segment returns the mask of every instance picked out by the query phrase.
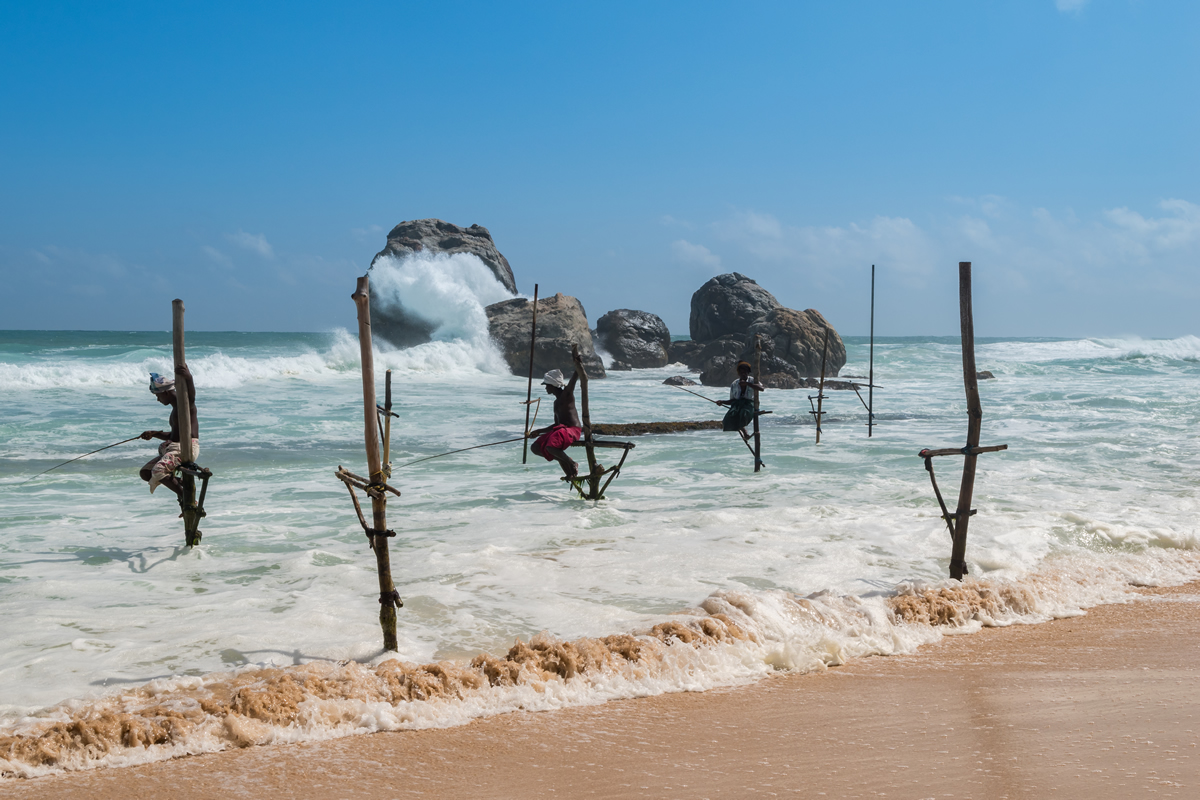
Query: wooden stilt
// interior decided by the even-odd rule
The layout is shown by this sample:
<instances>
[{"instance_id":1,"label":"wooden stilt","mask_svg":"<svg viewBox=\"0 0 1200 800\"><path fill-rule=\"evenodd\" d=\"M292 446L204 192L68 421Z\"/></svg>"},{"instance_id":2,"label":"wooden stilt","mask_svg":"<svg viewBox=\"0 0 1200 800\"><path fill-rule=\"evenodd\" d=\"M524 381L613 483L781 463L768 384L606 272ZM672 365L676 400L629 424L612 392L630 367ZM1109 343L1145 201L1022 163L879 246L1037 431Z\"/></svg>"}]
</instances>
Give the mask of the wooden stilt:
<instances>
[{"instance_id":1,"label":"wooden stilt","mask_svg":"<svg viewBox=\"0 0 1200 800\"><path fill-rule=\"evenodd\" d=\"M388 369L385 373L385 393L383 447L382 462L383 468L386 478L390 478L391 467L390 460L390 432L391 420L394 415L392 411L392 370Z\"/></svg>"},{"instance_id":2,"label":"wooden stilt","mask_svg":"<svg viewBox=\"0 0 1200 800\"><path fill-rule=\"evenodd\" d=\"M874 325L875 278L875 265L871 267L871 293L870 316L870 342L868 398L867 408L868 412L868 436L872 438L873 430L873 390L874 386L873 371Z\"/></svg>"},{"instance_id":3,"label":"wooden stilt","mask_svg":"<svg viewBox=\"0 0 1200 800\"><path fill-rule=\"evenodd\" d=\"M586 480L590 488L586 499L598 499L600 478L603 472L595 456L595 447L590 422L588 387L588 376L582 363L577 344L572 344L572 356L579 379L581 420L583 425L583 441L586 452L589 470Z\"/></svg>"},{"instance_id":4,"label":"wooden stilt","mask_svg":"<svg viewBox=\"0 0 1200 800\"><path fill-rule=\"evenodd\" d=\"M538 284L535 283L535 289L533 302L532 315L531 338L527 392L525 427L526 437L523 446L522 464L526 464L528 451L528 433L530 429L530 407L532 403L532 380L533 376L536 338L536 326L538 295Z\"/></svg>"},{"instance_id":5,"label":"wooden stilt","mask_svg":"<svg viewBox=\"0 0 1200 800\"><path fill-rule=\"evenodd\" d=\"M753 453L754 459L754 472L759 472L762 466L761 453L760 408L759 392L755 389L754 397L753 437L754 441ZM762 348L760 334L755 334L755 357L754 380L761 383L761 356Z\"/></svg>"},{"instance_id":6,"label":"wooden stilt","mask_svg":"<svg viewBox=\"0 0 1200 800\"><path fill-rule=\"evenodd\" d=\"M383 646L386 651L398 650L396 627L396 608L403 605L393 583L388 548L388 537L395 534L387 529L386 510L386 496L383 489L386 485L386 476L381 458L374 376L368 275L358 278L356 292L351 296L357 305L362 373L366 450L367 454L369 486L372 506L372 529L366 531L377 561L380 611L379 618L383 634Z\"/></svg>"},{"instance_id":7,"label":"wooden stilt","mask_svg":"<svg viewBox=\"0 0 1200 800\"><path fill-rule=\"evenodd\" d=\"M968 572L965 559L967 535L970 517L976 513L971 507L978 454L1007 450L1007 445L980 447L979 442L981 430L982 414L975 360L972 301L971 262L959 262L960 293L960 317L962 345L963 376L968 412L968 429L966 446L962 448L924 449L918 455L923 458L945 521L952 537L952 551L949 569L951 577L961 581ZM965 457L962 479L956 512L950 514L938 488L932 464L933 457L959 454Z\"/></svg>"},{"instance_id":8,"label":"wooden stilt","mask_svg":"<svg viewBox=\"0 0 1200 800\"><path fill-rule=\"evenodd\" d=\"M185 467L181 472L180 479L183 492L179 500L185 524L185 544L189 547L199 544L202 534L198 529L199 521L203 514L202 504L197 501L196 492L194 454L192 445L194 433L191 428L191 417L190 408L195 399L189 395L187 381L175 379L176 410L180 439L180 452L181 464ZM185 347L184 302L180 299L175 299L172 304L173 330L173 361L176 372L186 365ZM205 477L205 490L208 481Z\"/></svg>"},{"instance_id":9,"label":"wooden stilt","mask_svg":"<svg viewBox=\"0 0 1200 800\"><path fill-rule=\"evenodd\" d=\"M960 581L967 573L965 553L978 454L974 449L978 447L981 429L982 413L978 385L974 348L971 262L959 262L960 304L963 374L969 421L964 464L957 509L955 515L955 534L950 565L950 576Z\"/></svg>"},{"instance_id":10,"label":"wooden stilt","mask_svg":"<svg viewBox=\"0 0 1200 800\"><path fill-rule=\"evenodd\" d=\"M825 381L829 335L829 329L825 328L825 333L817 399L816 420L816 443L819 444L821 439L823 411L822 408L824 395L823 393Z\"/></svg>"}]
</instances>

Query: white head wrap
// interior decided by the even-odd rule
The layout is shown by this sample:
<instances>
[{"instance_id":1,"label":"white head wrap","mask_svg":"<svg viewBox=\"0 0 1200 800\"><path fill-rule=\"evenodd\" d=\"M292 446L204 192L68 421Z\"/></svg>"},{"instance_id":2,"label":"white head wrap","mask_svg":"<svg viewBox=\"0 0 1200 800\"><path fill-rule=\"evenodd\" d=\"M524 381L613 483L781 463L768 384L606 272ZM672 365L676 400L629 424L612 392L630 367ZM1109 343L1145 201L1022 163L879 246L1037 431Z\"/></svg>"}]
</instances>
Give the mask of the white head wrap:
<instances>
[{"instance_id":1,"label":"white head wrap","mask_svg":"<svg viewBox=\"0 0 1200 800\"><path fill-rule=\"evenodd\" d=\"M558 388L566 388L566 382L560 369L555 369L546 373L542 382L545 385L552 386Z\"/></svg>"},{"instance_id":2,"label":"white head wrap","mask_svg":"<svg viewBox=\"0 0 1200 800\"><path fill-rule=\"evenodd\" d=\"M150 373L150 391L156 395L162 394L175 389L175 383L173 377L165 377L157 373Z\"/></svg>"}]
</instances>

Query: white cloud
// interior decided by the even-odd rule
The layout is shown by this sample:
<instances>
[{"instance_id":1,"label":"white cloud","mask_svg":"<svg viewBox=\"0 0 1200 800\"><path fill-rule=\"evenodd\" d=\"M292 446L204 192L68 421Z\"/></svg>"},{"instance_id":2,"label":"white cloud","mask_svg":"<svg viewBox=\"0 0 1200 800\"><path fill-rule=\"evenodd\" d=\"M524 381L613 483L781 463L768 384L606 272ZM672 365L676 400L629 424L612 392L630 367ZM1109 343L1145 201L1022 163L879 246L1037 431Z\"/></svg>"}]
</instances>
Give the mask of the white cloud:
<instances>
[{"instance_id":1,"label":"white cloud","mask_svg":"<svg viewBox=\"0 0 1200 800\"><path fill-rule=\"evenodd\" d=\"M207 245L202 247L202 251L214 262L224 267L229 268L233 268L233 263L229 256L213 247Z\"/></svg>"},{"instance_id":2,"label":"white cloud","mask_svg":"<svg viewBox=\"0 0 1200 800\"><path fill-rule=\"evenodd\" d=\"M1058 10L1065 13L1079 13L1088 4L1089 0L1055 0L1055 4Z\"/></svg>"},{"instance_id":3,"label":"white cloud","mask_svg":"<svg viewBox=\"0 0 1200 800\"><path fill-rule=\"evenodd\" d=\"M250 234L240 230L235 234L226 234L224 238L228 241L238 246L255 253L266 259L274 259L273 249L263 234Z\"/></svg>"},{"instance_id":4,"label":"white cloud","mask_svg":"<svg viewBox=\"0 0 1200 800\"><path fill-rule=\"evenodd\" d=\"M672 242L671 247L674 258L680 262L714 268L719 268L721 264L720 256L713 253L706 247L682 239Z\"/></svg>"}]
</instances>

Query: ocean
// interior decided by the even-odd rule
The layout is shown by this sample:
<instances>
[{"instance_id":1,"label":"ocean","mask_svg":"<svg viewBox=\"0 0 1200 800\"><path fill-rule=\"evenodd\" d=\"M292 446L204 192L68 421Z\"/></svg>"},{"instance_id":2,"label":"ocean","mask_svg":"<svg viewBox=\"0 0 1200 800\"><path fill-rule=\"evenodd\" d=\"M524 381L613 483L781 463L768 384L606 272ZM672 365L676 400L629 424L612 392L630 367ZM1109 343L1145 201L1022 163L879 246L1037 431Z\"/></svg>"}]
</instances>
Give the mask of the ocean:
<instances>
[{"instance_id":1,"label":"ocean","mask_svg":"<svg viewBox=\"0 0 1200 800\"><path fill-rule=\"evenodd\" d=\"M984 444L1008 444L1008 451L980 456L965 585L947 580L950 542L918 450L963 445L967 425L958 338L876 338L875 436L867 437L866 411L853 392L828 391L822 441L816 445L807 389L763 394L763 472L735 435L703 431L641 437L604 501L584 502L567 489L556 466L531 455L523 466L520 443L475 450L395 470L391 483L404 493L388 503L393 573L400 596L398 653L381 653L375 562L335 469L366 473L357 339L345 330L311 333L189 332L188 357L197 384L202 464L213 470L201 546L186 550L177 505L165 488L152 496L136 474L156 443L123 444L24 483L31 475L82 453L166 424L166 411L147 390L148 372L171 372L170 332L0 331L0 773L8 777L144 762L232 747L319 739L381 730L449 726L516 709L543 710L674 691L699 691L912 650L945 635L1067 616L1129 596L1131 585L1175 584L1200 578L1197 528L1200 488L1200 339L978 339L977 364L997 376L981 382ZM524 421L525 378L509 375L485 334L481 302L458 299L432 315L445 322L428 345L374 353L380 397L386 368L394 380L393 464L518 436ZM715 419L722 410L663 382L688 370L676 366L614 373L589 385L593 423ZM939 484L953 509L962 459L937 458ZM844 376L867 374L868 339L850 336ZM454 293L414 277L426 308ZM692 387L716 399L722 389Z\"/></svg>"}]
</instances>

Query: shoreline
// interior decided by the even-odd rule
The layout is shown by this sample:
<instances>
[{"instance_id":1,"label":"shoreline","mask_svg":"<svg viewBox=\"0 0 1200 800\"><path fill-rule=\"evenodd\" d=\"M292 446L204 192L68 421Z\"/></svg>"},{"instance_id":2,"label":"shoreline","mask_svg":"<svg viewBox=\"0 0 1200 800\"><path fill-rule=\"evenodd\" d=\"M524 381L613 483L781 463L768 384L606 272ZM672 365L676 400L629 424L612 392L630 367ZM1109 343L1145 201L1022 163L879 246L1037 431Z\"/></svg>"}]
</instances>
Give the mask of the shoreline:
<instances>
[{"instance_id":1,"label":"shoreline","mask_svg":"<svg viewBox=\"0 0 1200 800\"><path fill-rule=\"evenodd\" d=\"M1153 793L1161 797L1193 797L1200 782L1200 720L1192 712L1200 615L1200 582L1174 587L1141 589L1126 603L1094 607L1083 616L948 636L911 654L861 659L818 673L777 675L752 685L634 699L550 712L516 712L444 729L379 733L305 744L253 747L124 768L111 768L0 782L0 796L20 798L167 796L180 800L220 795L300 798L507 797L550 795L600 797L868 796L941 797L1122 797Z\"/></svg>"}]
</instances>

